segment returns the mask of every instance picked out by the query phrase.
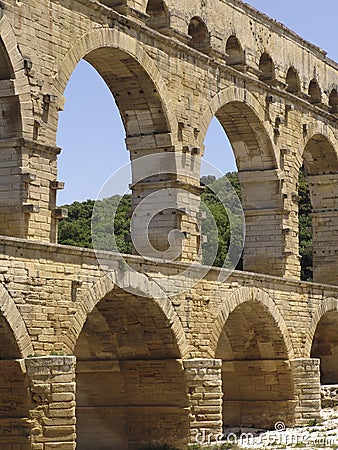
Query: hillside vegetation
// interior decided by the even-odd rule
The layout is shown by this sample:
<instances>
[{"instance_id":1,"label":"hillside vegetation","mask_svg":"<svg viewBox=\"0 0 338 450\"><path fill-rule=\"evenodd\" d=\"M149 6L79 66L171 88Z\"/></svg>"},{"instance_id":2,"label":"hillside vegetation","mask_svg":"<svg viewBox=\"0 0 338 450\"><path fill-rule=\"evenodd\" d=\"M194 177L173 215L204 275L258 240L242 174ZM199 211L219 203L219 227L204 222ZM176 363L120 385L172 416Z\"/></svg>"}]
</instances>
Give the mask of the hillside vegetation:
<instances>
[{"instance_id":1,"label":"hillside vegetation","mask_svg":"<svg viewBox=\"0 0 338 450\"><path fill-rule=\"evenodd\" d=\"M130 223L131 195L120 196L116 195L110 198L99 201L89 200L82 202L75 202L70 205L65 205L69 211L69 218L60 221L58 239L60 244L90 248L93 247L91 227L93 226L96 247L104 250L119 251L126 254L131 253L131 244L126 237L130 234ZM237 198L241 196L240 186L237 173L232 172L216 180L214 176L201 177L201 183L205 188L201 196L201 210L207 211L206 218L202 223L202 234L207 236L207 244L203 244L203 262L212 265L222 267L229 248L230 234L229 218L224 204L233 212L232 219L233 228L240 230L239 210L239 206ZM299 181L299 194L300 198L299 205L299 236L302 271L302 280L312 280L312 242L311 219L310 215L311 207L309 192L304 173L301 171ZM235 247L241 245L240 238L236 237ZM234 189L229 189L229 180ZM236 267L241 269L241 260ZM216 256L212 250L216 247ZM216 224L216 229L213 225L214 220ZM114 215L114 223L111 222Z\"/></svg>"}]
</instances>

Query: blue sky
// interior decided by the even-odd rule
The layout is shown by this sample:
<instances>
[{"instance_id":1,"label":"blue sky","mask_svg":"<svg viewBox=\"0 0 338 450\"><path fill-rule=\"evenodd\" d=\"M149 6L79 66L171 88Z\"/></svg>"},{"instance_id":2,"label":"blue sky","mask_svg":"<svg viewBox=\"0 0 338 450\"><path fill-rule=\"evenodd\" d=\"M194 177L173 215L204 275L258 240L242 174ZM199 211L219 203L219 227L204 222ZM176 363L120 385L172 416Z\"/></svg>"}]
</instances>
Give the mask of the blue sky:
<instances>
[{"instance_id":1,"label":"blue sky","mask_svg":"<svg viewBox=\"0 0 338 450\"><path fill-rule=\"evenodd\" d=\"M113 97L102 79L88 63L80 62L73 74L65 92L66 104L64 111L60 115L57 143L63 149L59 159L59 172L58 179L66 182L66 189L58 193L58 204L66 204L78 200L95 199L107 179L118 169L128 163L129 155L124 146L124 130ZM338 62L338 0L279 0L248 0L247 2L292 29L303 37L326 50L331 58ZM206 147L205 157L208 162L217 166L222 173L235 169L233 155L224 133L217 121L213 121L209 128L205 143ZM115 188L118 193L122 193L129 182L124 176L123 183Z\"/></svg>"}]
</instances>

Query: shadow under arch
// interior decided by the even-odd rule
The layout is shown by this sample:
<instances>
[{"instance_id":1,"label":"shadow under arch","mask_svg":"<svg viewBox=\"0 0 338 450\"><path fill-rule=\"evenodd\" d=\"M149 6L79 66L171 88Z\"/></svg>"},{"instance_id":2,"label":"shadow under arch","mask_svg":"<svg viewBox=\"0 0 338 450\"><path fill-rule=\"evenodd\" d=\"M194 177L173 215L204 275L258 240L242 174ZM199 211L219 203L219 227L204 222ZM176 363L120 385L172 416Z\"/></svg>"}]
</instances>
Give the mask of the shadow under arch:
<instances>
[{"instance_id":1,"label":"shadow under arch","mask_svg":"<svg viewBox=\"0 0 338 450\"><path fill-rule=\"evenodd\" d=\"M118 287L106 279L102 279L94 285L86 297L81 300L78 313L74 318L77 328L78 337L73 351L77 359L77 449L104 449L108 448L131 449L154 445L183 446L187 444L188 428L188 397L182 362L182 350L180 346L185 341L182 326L168 299L164 298L154 300L150 295L160 288L140 273L125 277L125 286L128 290Z\"/></svg>"},{"instance_id":2,"label":"shadow under arch","mask_svg":"<svg viewBox=\"0 0 338 450\"><path fill-rule=\"evenodd\" d=\"M0 448L9 448L13 443L22 445L22 448L29 448L31 423L28 420L32 406L26 367L23 359L33 354L33 346L25 324L21 315L13 300L7 291L4 286L0 285L0 395Z\"/></svg>"},{"instance_id":3,"label":"shadow under arch","mask_svg":"<svg viewBox=\"0 0 338 450\"><path fill-rule=\"evenodd\" d=\"M170 300L165 293L156 282L148 278L145 274L135 273L126 273L122 280L119 280L119 284L127 293L132 291L136 295L151 299L158 304L158 307L161 308L171 329L177 343L180 355L184 359L189 357L189 353L188 344L183 326ZM104 276L99 280L94 283L94 284L79 301L78 309L71 322L69 339L71 343L68 347L68 351L73 352L78 338L89 315L95 307L97 303L111 292L117 287L109 276Z\"/></svg>"},{"instance_id":4,"label":"shadow under arch","mask_svg":"<svg viewBox=\"0 0 338 450\"><path fill-rule=\"evenodd\" d=\"M306 172L310 175L314 175L326 173L334 173L338 171L338 143L331 129L324 124L320 123L316 123L311 125L307 131L304 141L303 150L303 159Z\"/></svg>"},{"instance_id":5,"label":"shadow under arch","mask_svg":"<svg viewBox=\"0 0 338 450\"><path fill-rule=\"evenodd\" d=\"M294 94L300 94L301 90L299 74L297 70L296 70L294 66L289 67L289 68L287 72L285 82L286 80L286 91L291 93Z\"/></svg>"},{"instance_id":6,"label":"shadow under arch","mask_svg":"<svg viewBox=\"0 0 338 450\"><path fill-rule=\"evenodd\" d=\"M0 122L0 134L2 139L21 138L24 130L27 131L23 123L22 116L28 117L32 116L32 108L29 108L30 105L25 98L25 111L21 111L20 97L29 94L30 90L28 81L23 69L24 65L22 56L18 50L16 36L8 19L4 15L0 20L0 82L1 90L6 90L6 95L0 99L2 114ZM19 85L20 95L17 94Z\"/></svg>"},{"instance_id":7,"label":"shadow under arch","mask_svg":"<svg viewBox=\"0 0 338 450\"><path fill-rule=\"evenodd\" d=\"M245 52L239 39L235 34L231 34L233 35L230 35L226 42L226 49L225 47L226 55L226 64L232 66L244 66L245 62Z\"/></svg>"},{"instance_id":8,"label":"shadow under arch","mask_svg":"<svg viewBox=\"0 0 338 450\"><path fill-rule=\"evenodd\" d=\"M332 232L338 228L335 211L338 209L338 193L336 188L338 181L338 142L330 128L324 124L317 122L309 127L304 138L303 155L303 160L304 168L309 189L312 211L313 267L313 281L328 284L335 284L337 279L337 270L338 240L335 238L336 234Z\"/></svg>"},{"instance_id":9,"label":"shadow under arch","mask_svg":"<svg viewBox=\"0 0 338 450\"><path fill-rule=\"evenodd\" d=\"M121 114L126 130L127 137L148 134L167 133L171 141L178 129L176 114L171 104L170 95L166 90L164 82L159 71L140 43L121 31L113 29L99 29L86 34L76 41L64 58L58 69L58 76L55 87L62 96L71 75L79 61L83 59L92 64L106 82L115 98ZM141 105L140 118L146 119L147 110L152 113L148 118L150 122L150 128L141 130L137 123L139 117L131 110ZM132 115L127 115L129 110ZM115 68L113 63L118 64Z\"/></svg>"},{"instance_id":10,"label":"shadow under arch","mask_svg":"<svg viewBox=\"0 0 338 450\"><path fill-rule=\"evenodd\" d=\"M288 360L293 357L293 350L290 337L285 323L275 303L265 291L257 288L240 288L225 302L216 320L212 334L213 338L211 346L215 352L215 357L222 360L223 410L223 420L224 426L251 426L267 428L273 428L276 422L280 420L287 424L292 425L295 402L292 374Z\"/></svg>"},{"instance_id":11,"label":"shadow under arch","mask_svg":"<svg viewBox=\"0 0 338 450\"><path fill-rule=\"evenodd\" d=\"M262 304L267 312L268 311L277 327L285 345L285 356L289 359L294 359L294 351L288 329L283 317L276 304L267 292L258 288L249 288L243 287L236 290L224 303L215 321L213 329L211 333L212 339L210 345L212 352L212 357L214 357L222 331L231 313L240 305L247 302L256 302Z\"/></svg>"},{"instance_id":12,"label":"shadow under arch","mask_svg":"<svg viewBox=\"0 0 338 450\"><path fill-rule=\"evenodd\" d=\"M206 53L210 52L210 34L208 28L206 24L202 18L198 16L193 16L190 20L188 28L188 34L191 38L190 43L191 47L201 52Z\"/></svg>"},{"instance_id":13,"label":"shadow under arch","mask_svg":"<svg viewBox=\"0 0 338 450\"><path fill-rule=\"evenodd\" d=\"M265 109L255 97L245 89L240 89L236 87L230 87L219 92L210 102L202 118L201 125L201 139L204 138L212 118L216 116L228 135L233 147L237 164L239 170L260 170L278 168L277 158L273 144L273 136L269 133L264 124L265 118ZM243 148L243 145L249 136L241 134L235 127L236 124L242 127L254 137L256 146L254 150L250 153L250 148ZM235 115L231 121L231 112L235 112ZM229 108L237 109L237 113ZM257 130L252 128L257 126Z\"/></svg>"},{"instance_id":14,"label":"shadow under arch","mask_svg":"<svg viewBox=\"0 0 338 450\"><path fill-rule=\"evenodd\" d=\"M149 17L146 22L147 26L148 26L160 32L164 32L165 33L168 29L170 25L170 17L168 8L164 0L148 0L146 9L146 13Z\"/></svg>"},{"instance_id":15,"label":"shadow under arch","mask_svg":"<svg viewBox=\"0 0 338 450\"><path fill-rule=\"evenodd\" d=\"M308 91L309 102L312 104L320 104L322 99L322 94L321 89L317 80L316 79L312 79L309 84Z\"/></svg>"},{"instance_id":16,"label":"shadow under arch","mask_svg":"<svg viewBox=\"0 0 338 450\"><path fill-rule=\"evenodd\" d=\"M338 112L338 93L337 86L335 85L330 92L329 99L330 112L333 114L337 114Z\"/></svg>"},{"instance_id":17,"label":"shadow under arch","mask_svg":"<svg viewBox=\"0 0 338 450\"><path fill-rule=\"evenodd\" d=\"M269 53L265 52L261 55L259 63L259 69L260 73L259 78L260 80L268 83L271 82L275 81L276 76L275 73L275 65Z\"/></svg>"},{"instance_id":18,"label":"shadow under arch","mask_svg":"<svg viewBox=\"0 0 338 450\"><path fill-rule=\"evenodd\" d=\"M320 358L321 384L338 384L338 299L334 298L326 298L316 309L313 314L306 340L305 347L306 356L313 358Z\"/></svg>"},{"instance_id":19,"label":"shadow under arch","mask_svg":"<svg viewBox=\"0 0 338 450\"><path fill-rule=\"evenodd\" d=\"M0 341L0 359L7 359L26 358L34 353L32 342L25 323L14 301L4 286L0 285L0 318L2 325L1 330L9 336L6 341L4 336ZM6 351L10 351L10 353L6 353Z\"/></svg>"}]
</instances>

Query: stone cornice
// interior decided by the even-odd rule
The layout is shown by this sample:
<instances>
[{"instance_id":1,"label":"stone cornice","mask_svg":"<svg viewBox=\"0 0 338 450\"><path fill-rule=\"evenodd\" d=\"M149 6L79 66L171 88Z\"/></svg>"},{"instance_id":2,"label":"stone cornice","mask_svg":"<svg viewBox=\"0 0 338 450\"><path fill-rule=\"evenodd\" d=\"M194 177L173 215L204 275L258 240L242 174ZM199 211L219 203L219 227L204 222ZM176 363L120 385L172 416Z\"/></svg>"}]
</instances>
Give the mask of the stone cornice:
<instances>
[{"instance_id":1,"label":"stone cornice","mask_svg":"<svg viewBox=\"0 0 338 450\"><path fill-rule=\"evenodd\" d=\"M104 260L111 263L115 263L117 267L122 258L132 265L140 265L151 277L152 270L157 273L161 273L161 267L168 275L168 264L164 261L160 260L152 261L144 259L140 256L128 255L123 255L118 253L106 251L98 251L91 249L56 244L44 243L30 240L0 236L0 244L2 253L10 256L9 246L14 249L15 254L21 253L25 250L29 251L33 250L37 251L32 258L40 258L39 252L42 252L44 258L57 254L64 258L64 255L75 258L80 266L82 258L87 260L86 265L90 259L93 265L99 267L98 256L101 262ZM283 286L307 293L316 291L325 294L327 296L332 295L337 296L338 292L338 286L309 282L296 280L289 278L282 278L268 275L242 271L232 271L226 282L230 287L235 288L239 286L239 282L249 286L253 283L256 287L271 283L277 283L280 289L283 290ZM191 275L198 277L200 273L205 274L205 266L197 263L196 264L171 262L169 269L175 273L188 270ZM229 272L229 270L211 266L204 278L210 281L214 279L217 284L217 277L221 275L222 271Z\"/></svg>"}]
</instances>

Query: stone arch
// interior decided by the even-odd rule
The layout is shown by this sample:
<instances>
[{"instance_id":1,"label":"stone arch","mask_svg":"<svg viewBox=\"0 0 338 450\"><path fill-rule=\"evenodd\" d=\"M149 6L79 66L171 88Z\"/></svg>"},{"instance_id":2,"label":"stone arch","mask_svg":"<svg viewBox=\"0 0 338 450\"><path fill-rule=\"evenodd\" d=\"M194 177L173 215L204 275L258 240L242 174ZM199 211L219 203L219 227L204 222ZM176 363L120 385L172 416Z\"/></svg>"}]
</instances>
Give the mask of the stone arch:
<instances>
[{"instance_id":1,"label":"stone arch","mask_svg":"<svg viewBox=\"0 0 338 450\"><path fill-rule=\"evenodd\" d=\"M88 33L83 36L74 44L61 63L59 68L58 77L56 84L56 88L62 96L71 75L79 61L84 58L88 61L87 55L90 55L89 62L93 64L96 69L93 58L98 59L106 52L120 52L120 55L126 55L130 57L132 63L137 65L141 75L143 73L143 81L147 79L151 91L151 83L158 94L159 98L155 101L163 112L162 117L166 123L164 132L170 132L172 138L177 130L177 121L176 114L171 103L170 96L167 92L164 81L161 76L156 66L139 42L121 31L114 29L100 29ZM155 92L149 92L150 97L157 96ZM157 105L155 104L151 106L155 113ZM139 92L140 95L147 95L147 92ZM128 96L128 90L126 86L124 90ZM119 101L116 99L120 110Z\"/></svg>"},{"instance_id":2,"label":"stone arch","mask_svg":"<svg viewBox=\"0 0 338 450\"><path fill-rule=\"evenodd\" d=\"M299 75L297 70L292 66L288 69L288 71L286 77L286 91L291 93L293 94L297 94L301 91Z\"/></svg>"},{"instance_id":3,"label":"stone arch","mask_svg":"<svg viewBox=\"0 0 338 450\"><path fill-rule=\"evenodd\" d=\"M311 348L317 327L320 321L325 314L335 311L338 311L338 299L334 298L327 298L321 301L320 305L317 306L312 314L312 316L308 330L305 345L304 351L305 353L305 357L309 357L311 352Z\"/></svg>"},{"instance_id":4,"label":"stone arch","mask_svg":"<svg viewBox=\"0 0 338 450\"><path fill-rule=\"evenodd\" d=\"M6 355L6 359L25 358L33 354L34 353L32 342L25 323L14 301L4 286L0 285L0 311L2 319L2 326L5 332L9 330L13 337L9 337L9 342L12 346L13 350L10 355Z\"/></svg>"},{"instance_id":5,"label":"stone arch","mask_svg":"<svg viewBox=\"0 0 338 450\"><path fill-rule=\"evenodd\" d=\"M10 59L3 42L2 38L0 36L0 81L12 79L15 77L13 68Z\"/></svg>"},{"instance_id":6,"label":"stone arch","mask_svg":"<svg viewBox=\"0 0 338 450\"><path fill-rule=\"evenodd\" d=\"M199 16L195 16L190 19L188 29L188 34L191 38L190 45L195 49L201 52L206 53L210 50L210 34L206 24Z\"/></svg>"},{"instance_id":7,"label":"stone arch","mask_svg":"<svg viewBox=\"0 0 338 450\"><path fill-rule=\"evenodd\" d=\"M205 131L213 116L217 118L225 131L232 147L237 165L242 194L242 203L245 215L246 229L246 238L243 256L243 270L279 276L284 275L276 265L276 254L278 251L278 258L283 258L283 254L279 253L283 245L283 238L277 230L281 228L282 216L271 211L282 211L282 204L281 183L273 136L271 124L267 125L271 129L270 134L266 127L266 106L261 105L257 99L246 90L235 87L224 89L212 99L202 119L201 133L201 140L205 135ZM267 219L276 224L268 229L266 227ZM273 240L276 244L274 248L270 247ZM259 197L256 192L260 192Z\"/></svg>"},{"instance_id":8,"label":"stone arch","mask_svg":"<svg viewBox=\"0 0 338 450\"><path fill-rule=\"evenodd\" d=\"M308 175L314 175L322 173L327 173L338 172L338 143L331 129L325 124L320 122L316 122L308 128L304 141L303 154L304 165Z\"/></svg>"},{"instance_id":9,"label":"stone arch","mask_svg":"<svg viewBox=\"0 0 338 450\"><path fill-rule=\"evenodd\" d=\"M313 314L307 337L305 350L307 355L310 355L311 358L319 358L321 362L320 366L321 370L321 384L338 384L338 300L334 298L327 298L317 307Z\"/></svg>"},{"instance_id":10,"label":"stone arch","mask_svg":"<svg viewBox=\"0 0 338 450\"><path fill-rule=\"evenodd\" d=\"M23 57L19 51L15 32L14 31L10 22L6 16L2 16L0 20L0 31L1 39L4 44L11 66L11 71L15 79L13 84L20 86L20 91L26 93L30 93L29 85L25 71L25 67Z\"/></svg>"},{"instance_id":11,"label":"stone arch","mask_svg":"<svg viewBox=\"0 0 338 450\"><path fill-rule=\"evenodd\" d=\"M188 345L182 324L170 300L157 283L150 279L146 275L133 272L125 274L123 282L119 279L119 285L128 292L133 292L146 298L152 298L162 310L169 323L183 359L188 357ZM72 353L77 340L88 316L99 302L117 286L112 281L111 277L105 276L98 280L94 284L79 301L78 307L70 326L71 345L68 350Z\"/></svg>"},{"instance_id":12,"label":"stone arch","mask_svg":"<svg viewBox=\"0 0 338 450\"><path fill-rule=\"evenodd\" d=\"M0 125L0 135L2 139L21 137L23 132L28 132L25 122L23 122L22 117L31 117L32 113L30 91L29 83L24 71L24 64L22 55L18 52L18 45L15 45L16 41L16 36L8 19L4 15L0 20L0 82L4 89L10 92L10 95L0 98L0 103L3 114L3 118ZM17 86L20 87L20 95L17 94L18 90ZM25 110L21 111L23 103Z\"/></svg>"},{"instance_id":13,"label":"stone arch","mask_svg":"<svg viewBox=\"0 0 338 450\"><path fill-rule=\"evenodd\" d=\"M266 291L258 288L248 288L244 287L236 290L226 301L223 305L215 321L211 335L211 340L210 347L212 351L211 356L215 357L216 350L221 333L231 313L239 306L244 303L253 301L262 304L272 317L284 341L287 354L286 356L291 360L294 356L294 351L290 335L286 324L281 313L276 304Z\"/></svg>"},{"instance_id":14,"label":"stone arch","mask_svg":"<svg viewBox=\"0 0 338 450\"><path fill-rule=\"evenodd\" d=\"M330 127L320 122L315 122L307 131L304 141L303 162L313 211L311 215L312 225L312 234L313 280L317 282L332 284L336 283L336 273L338 249L338 243L335 238L338 225L334 211L338 208L337 196L338 174L338 143Z\"/></svg>"},{"instance_id":15,"label":"stone arch","mask_svg":"<svg viewBox=\"0 0 338 450\"><path fill-rule=\"evenodd\" d=\"M201 140L204 140L209 125L213 117L218 115L219 111L231 104L241 107L251 114L254 119L255 125L257 124L260 129L260 134L259 143L264 152L264 160L256 156L254 162L251 157L243 167L242 168L241 162L237 161L238 168L244 170L265 169L278 168L277 159L273 145L273 136L266 128L264 124L265 120L265 111L264 106L260 104L256 97L246 90L235 87L230 87L221 91L212 98L202 118L201 125ZM242 121L241 125L245 124ZM241 147L238 151L241 152ZM234 150L236 154L236 148ZM249 116L247 121L249 121Z\"/></svg>"},{"instance_id":16,"label":"stone arch","mask_svg":"<svg viewBox=\"0 0 338 450\"><path fill-rule=\"evenodd\" d=\"M309 84L308 91L309 100L311 104L319 104L321 103L322 95L320 87L317 80L313 79L312 79Z\"/></svg>"},{"instance_id":17,"label":"stone arch","mask_svg":"<svg viewBox=\"0 0 338 450\"><path fill-rule=\"evenodd\" d=\"M265 52L261 55L259 63L259 72L260 70L259 80L267 82L276 80L275 79L275 66L273 61L270 55L266 52Z\"/></svg>"},{"instance_id":18,"label":"stone arch","mask_svg":"<svg viewBox=\"0 0 338 450\"><path fill-rule=\"evenodd\" d=\"M0 284L0 448L8 448L11 444L20 442L22 447L29 448L31 423L27 420L32 405L26 366L24 359L33 354L33 346L25 324L21 315L14 301L4 286Z\"/></svg>"},{"instance_id":19,"label":"stone arch","mask_svg":"<svg viewBox=\"0 0 338 450\"><path fill-rule=\"evenodd\" d=\"M91 448L104 449L111 446L115 448L135 448L154 445L183 446L187 444L188 428L188 396L178 339L182 341L184 337L178 335L183 330L169 300L164 297L158 286L144 275L133 273L126 273L122 281L119 277L119 287L107 279L102 279L93 286L87 298L82 300L82 311L76 319L78 323L83 321L83 309L88 310L73 352L77 358L77 442L80 448ZM93 383L100 376L100 384ZM152 297L162 294L157 300ZM99 300L93 298L100 294Z\"/></svg>"},{"instance_id":20,"label":"stone arch","mask_svg":"<svg viewBox=\"0 0 338 450\"><path fill-rule=\"evenodd\" d=\"M170 18L168 9L166 4L164 0L149 0L147 4L146 13L149 17L146 22L148 26L161 32L169 28L170 24Z\"/></svg>"},{"instance_id":21,"label":"stone arch","mask_svg":"<svg viewBox=\"0 0 338 450\"><path fill-rule=\"evenodd\" d=\"M338 113L338 92L336 88L333 88L331 91L329 96L329 100L330 112L336 114Z\"/></svg>"},{"instance_id":22,"label":"stone arch","mask_svg":"<svg viewBox=\"0 0 338 450\"><path fill-rule=\"evenodd\" d=\"M227 65L233 66L244 65L245 63L245 53L241 44L237 36L233 34L227 39L226 46L226 55L227 53L226 61Z\"/></svg>"},{"instance_id":23,"label":"stone arch","mask_svg":"<svg viewBox=\"0 0 338 450\"><path fill-rule=\"evenodd\" d=\"M286 325L276 304L265 291L257 288L240 288L234 292L228 300L224 303L218 316L212 333L213 339L218 338L215 357L222 360L223 410L223 426L250 426L272 428L278 419L292 426L293 421L292 414L294 402L294 389L292 375L288 360L294 354L290 338Z\"/></svg>"},{"instance_id":24,"label":"stone arch","mask_svg":"<svg viewBox=\"0 0 338 450\"><path fill-rule=\"evenodd\" d=\"M338 141L331 127L325 123L321 121L315 121L308 125L305 133L304 135L303 154L305 149L305 148L309 141L316 135L322 135L332 146L332 147L336 148L338 144Z\"/></svg>"}]
</instances>

